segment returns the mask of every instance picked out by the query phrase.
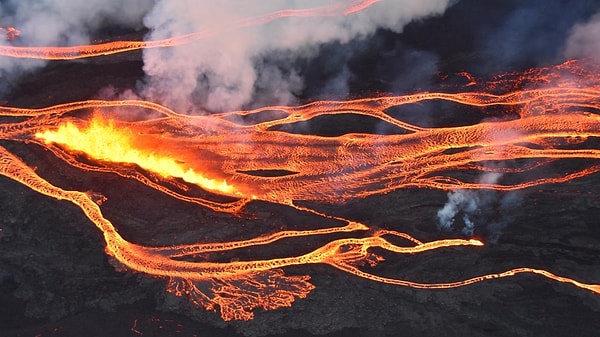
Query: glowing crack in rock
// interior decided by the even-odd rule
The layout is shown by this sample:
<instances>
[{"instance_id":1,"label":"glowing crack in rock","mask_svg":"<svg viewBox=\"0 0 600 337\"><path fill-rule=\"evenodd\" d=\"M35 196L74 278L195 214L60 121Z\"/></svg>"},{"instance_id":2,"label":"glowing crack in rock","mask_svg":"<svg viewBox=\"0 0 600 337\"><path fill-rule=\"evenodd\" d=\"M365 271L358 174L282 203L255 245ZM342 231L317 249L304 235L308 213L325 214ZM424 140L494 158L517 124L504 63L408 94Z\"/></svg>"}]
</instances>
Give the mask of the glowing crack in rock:
<instances>
[{"instance_id":1,"label":"glowing crack in rock","mask_svg":"<svg viewBox=\"0 0 600 337\"><path fill-rule=\"evenodd\" d=\"M295 204L298 200L338 203L410 187L443 189L483 189L512 190L568 181L600 172L600 150L592 146L566 147L557 144L584 144L587 139L600 137L600 116L593 111L600 108L600 85L597 74L574 61L553 67L535 70L489 83L487 88L514 86L522 81L551 81L540 89L518 89L499 95L484 92L428 93L400 96L388 96L346 101L322 101L300 106L273 106L247 111L236 111L205 116L182 115L155 103L136 100L108 101L90 100L37 109L0 107L5 122L0 126L0 139L44 147L69 164L84 171L112 172L124 178L137 180L170 196L221 212L237 213L250 201L256 199L285 205L346 222L345 226L306 230L286 230L239 241L161 246L147 246L133 243L120 235L111 221L105 217L94 193L66 190L50 183L7 149L0 147L0 174L15 180L44 195L75 203L103 233L108 253L129 269L152 276L168 279L167 291L179 296L186 296L198 307L219 311L224 320L249 320L257 308L268 310L291 306L297 298L305 298L314 287L306 275L285 275L282 268L309 264L325 264L362 278L394 285L431 289L459 287L482 281L528 273L566 283L600 294L600 285L579 281L544 270L524 267L443 283L428 283L379 276L365 270L364 265L376 266L383 259L372 252L375 247L393 253L410 255L441 249L472 249L484 243L475 239L443 239L424 243L403 232L381 229L370 229L368 225L335 217ZM464 126L427 128L397 120L386 113L391 108L430 100L445 100L472 107L510 107L517 115ZM403 129L399 134L386 135L353 133L332 137L296 134L273 128L336 113L369 116ZM351 237L333 239L319 247L299 255L260 260L217 262L201 259L203 253L231 251L238 248L267 246L282 239L339 233L352 233ZM163 181L181 185L195 184L210 192L236 198L234 202L222 203L195 196L183 195L168 185L149 178L144 172L153 172ZM452 172L474 170L480 172L509 172L522 180L509 184L479 182L458 179ZM586 164L574 171L532 179L530 171L556 160L584 160ZM149 109L161 116L137 121L124 121L113 111L117 109ZM232 122L264 111L277 111L279 116L253 123ZM498 162L515 159L528 159L522 167L485 166L482 162ZM272 176L250 174L262 170L282 170L287 174ZM573 79L560 80L563 72L578 73L575 83ZM82 162L82 153L89 159Z\"/></svg>"}]
</instances>

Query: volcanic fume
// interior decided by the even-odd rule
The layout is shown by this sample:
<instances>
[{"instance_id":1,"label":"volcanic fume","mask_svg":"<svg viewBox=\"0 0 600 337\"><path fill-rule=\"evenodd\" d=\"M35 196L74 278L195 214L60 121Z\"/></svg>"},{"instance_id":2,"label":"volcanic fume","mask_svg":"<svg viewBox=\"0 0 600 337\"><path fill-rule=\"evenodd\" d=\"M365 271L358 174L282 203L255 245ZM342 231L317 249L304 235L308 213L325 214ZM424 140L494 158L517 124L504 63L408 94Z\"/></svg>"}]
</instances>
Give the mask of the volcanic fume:
<instances>
[{"instance_id":1,"label":"volcanic fume","mask_svg":"<svg viewBox=\"0 0 600 337\"><path fill-rule=\"evenodd\" d=\"M562 184L597 175L600 170L598 141L600 134L600 68L591 60L574 60L481 80L465 72L461 76L469 82L454 89L401 94L382 94L365 98L315 101L297 105L297 93L304 85L301 73L290 64L261 62L267 53L284 50L297 50L296 57L312 59L316 45L367 37L379 29L399 32L412 20L445 12L450 1L406 1L400 12L392 1L307 2L298 7L269 1L252 6L232 1L183 3L159 0L154 5L139 0L138 11L120 13L126 25L141 21L150 30L145 40L125 40L90 43L83 36L73 40L60 40L71 28L56 29L50 38L23 46L32 29L26 25L3 29L8 39L0 47L3 65L50 62L103 57L142 50L146 78L138 86L135 99L87 99L42 107L0 106L0 174L46 196L73 203L102 234L108 255L125 271L163 280L167 293L186 298L197 309L217 312L222 320L254 320L256 312L292 307L316 289L309 274L297 271L309 265L323 265L370 282L426 290L459 288L504 278L525 274L594 296L600 295L599 281L588 275L568 275L568 271L526 265L427 282L404 277L402 273L380 275L377 268L391 260L452 251L468 254L485 246L487 238L477 236L476 222L489 220L480 209L494 207L502 211L524 190ZM70 189L65 181L44 176L8 145L14 143L43 150L82 173L106 173L127 181L135 181L172 199L216 212L244 218L253 203L276 204L338 223L299 229L290 228L228 240L147 244L126 236L104 208L107 200L100 191ZM449 202L437 212L440 228L452 229L457 219L463 219L462 235L422 240L405 231L377 227L342 215L318 205L338 205L388 194L405 189L448 191ZM452 104L488 117L466 125L429 126L405 120L395 114L403 108L433 102ZM295 126L322 118L348 117L375 120L378 126L374 132L354 131L332 136L296 131ZM320 240L296 252L283 256L222 261L218 257L245 249L265 250L287 240ZM595 18L573 30L568 55L580 56L582 31L595 26ZM273 104L255 108L257 89L277 93L267 99ZM100 25L75 15L70 25ZM110 17L114 11L92 1L99 11ZM503 193L497 201L486 201L487 196ZM4 76L18 76L4 66ZM19 14L20 6L10 7ZM499 239L494 231L491 241Z\"/></svg>"}]
</instances>

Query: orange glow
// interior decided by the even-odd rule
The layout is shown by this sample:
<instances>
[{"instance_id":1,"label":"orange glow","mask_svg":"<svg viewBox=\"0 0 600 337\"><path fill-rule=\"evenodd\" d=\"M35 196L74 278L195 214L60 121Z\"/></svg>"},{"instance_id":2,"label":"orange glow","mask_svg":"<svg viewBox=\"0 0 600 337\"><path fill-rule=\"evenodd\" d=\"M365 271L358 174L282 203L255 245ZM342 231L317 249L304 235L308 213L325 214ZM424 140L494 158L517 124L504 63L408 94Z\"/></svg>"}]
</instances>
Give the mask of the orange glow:
<instances>
[{"instance_id":1,"label":"orange glow","mask_svg":"<svg viewBox=\"0 0 600 337\"><path fill-rule=\"evenodd\" d=\"M63 124L55 131L48 131L40 132L34 135L48 143L54 143L65 145L71 150L83 152L92 158L107 161L136 164L143 168L159 174L164 177L171 177L180 178L187 182L197 185L207 190L232 195L236 194L234 187L223 181L208 178L190 168L186 168L183 164L176 161L175 159L163 156L155 152L157 148L146 148L133 146L133 134L122 129L115 128L111 123L107 123L99 119L91 120L89 127L82 131L72 123Z\"/></svg>"},{"instance_id":2,"label":"orange glow","mask_svg":"<svg viewBox=\"0 0 600 337\"><path fill-rule=\"evenodd\" d=\"M5 39L8 41L12 41L19 36L20 36L21 32L17 29L13 27L0 27L0 33L6 34L5 35Z\"/></svg>"},{"instance_id":3,"label":"orange glow","mask_svg":"<svg viewBox=\"0 0 600 337\"><path fill-rule=\"evenodd\" d=\"M299 200L334 203L385 193L409 187L449 190L457 188L511 190L569 181L600 172L600 149L587 145L586 140L600 138L600 86L596 72L584 73L577 63L571 62L552 68L530 71L511 80L500 78L484 87L491 89L520 81L546 79L565 69L580 73L577 83L560 82L537 89L516 89L503 95L488 92L428 93L400 96L387 96L345 101L322 101L296 107L274 106L247 111L235 111L205 116L186 116L154 103L136 100L108 101L91 100L38 109L0 107L0 114L8 121L0 125L0 139L38 144L69 164L84 171L110 172L125 178L135 179L172 197L204 206L219 212L239 213L246 203L256 199L285 205L340 221L346 225L307 230L284 230L243 240L150 246L133 243L120 235L112 222L103 215L97 196L90 193L66 190L51 184L7 149L0 147L0 174L15 180L44 195L75 203L104 234L107 252L128 269L168 280L167 291L178 296L187 296L197 307L218 311L224 320L251 320L256 309L270 310L290 306L298 298L305 298L314 287L307 275L284 275L284 267L311 264L326 264L348 273L377 282L426 289L453 288L488 280L524 274L533 274L600 294L600 285L557 275L549 271L525 267L443 283L427 283L379 276L365 271L364 265L375 267L384 259L374 253L375 248L408 257L428 251L477 249L484 243L475 239L445 239L423 242L405 233L383 229L371 229L368 225L322 213L296 204ZM471 125L448 127L428 127L410 124L391 117L388 109L429 100L445 100L473 108L508 107L513 115L498 114L496 118ZM387 135L352 133L331 137L297 134L273 128L321 116L347 114L367 116L398 127L398 133ZM310 251L289 256L243 261L213 262L203 254L253 247L257 248L290 238L332 235L345 233ZM239 201L224 203L180 194L168 182L183 189L194 184L213 193L233 197ZM122 121L113 108L149 109L161 116L139 121ZM576 170L544 175L538 169L558 160L577 160L581 162ZM281 111L279 117L251 124L237 124L231 121L264 111ZM479 183L476 176L484 172L511 173L513 182ZM517 167L487 166L483 162L501 162L525 158L526 164ZM77 116L76 111L94 109L93 118ZM162 176L160 183L146 177L148 171ZM252 174L261 171L284 171L281 175ZM80 159L82 153L90 158L86 163Z\"/></svg>"},{"instance_id":4,"label":"orange glow","mask_svg":"<svg viewBox=\"0 0 600 337\"><path fill-rule=\"evenodd\" d=\"M66 60L86 58L120 53L142 49L170 47L182 45L197 41L240 28L261 25L286 17L323 17L345 15L350 15L369 7L382 0L355 0L351 1L342 1L324 6L305 9L288 9L276 11L255 17L242 19L236 22L225 23L219 26L209 28L202 31L160 40L150 41L115 41L91 45L85 45L62 47L34 46L30 47L12 46L0 46L0 55L18 58L26 58L56 60ZM6 39L10 40L19 35L19 31L9 26Z\"/></svg>"}]
</instances>

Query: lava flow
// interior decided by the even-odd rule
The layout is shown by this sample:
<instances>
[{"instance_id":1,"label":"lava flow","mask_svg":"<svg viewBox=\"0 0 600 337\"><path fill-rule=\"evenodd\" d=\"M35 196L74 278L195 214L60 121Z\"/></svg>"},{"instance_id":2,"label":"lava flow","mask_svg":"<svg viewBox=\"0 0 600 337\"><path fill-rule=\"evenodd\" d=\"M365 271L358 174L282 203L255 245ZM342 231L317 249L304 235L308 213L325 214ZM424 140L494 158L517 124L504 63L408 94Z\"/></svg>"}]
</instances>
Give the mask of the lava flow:
<instances>
[{"instance_id":1,"label":"lava flow","mask_svg":"<svg viewBox=\"0 0 600 337\"><path fill-rule=\"evenodd\" d=\"M19 36L20 36L20 31L17 29L13 27L0 27L0 33L4 34L7 41L12 41Z\"/></svg>"},{"instance_id":2,"label":"lava flow","mask_svg":"<svg viewBox=\"0 0 600 337\"><path fill-rule=\"evenodd\" d=\"M408 187L445 189L483 189L512 190L567 181L600 172L600 150L587 140L600 138L600 84L597 71L590 71L578 62L568 62L558 66L499 78L480 91L453 93L421 93L403 96L388 96L346 101L322 101L296 107L272 106L249 111L236 111L205 116L182 115L155 103L138 100L108 101L93 100L70 103L39 109L0 107L4 123L0 125L0 139L42 146L67 163L84 171L111 172L124 178L137 180L170 196L221 212L238 213L250 201L259 200L286 205L345 222L345 226L305 230L287 230L238 241L160 246L146 246L127 241L103 214L98 197L95 193L66 190L50 183L15 155L0 146L0 174L15 180L44 195L74 203L103 232L108 253L130 270L168 279L168 292L187 296L196 306L219 311L223 319L252 319L255 308L272 309L289 306L297 298L305 298L314 287L307 276L287 276L282 269L291 265L326 264L359 277L389 284L430 289L459 287L486 280L529 273L566 283L600 294L600 285L585 283L540 269L521 268L444 283L427 283L379 276L363 270L365 263L374 267L383 260L372 252L374 248L409 255L441 249L463 249L484 244L476 239L445 239L424 243L404 233L385 229L373 230L364 224L331 216L295 204L299 200L334 203L385 193ZM410 124L392 117L389 109L433 100L450 101L471 108L507 108L493 119L472 125L449 127L426 127ZM206 253L269 245L279 240L343 232L347 233L309 252L294 256L244 261L216 262L200 258ZM351 133L327 137L282 131L297 122L341 114L368 116L398 128L395 134ZM192 184L214 194L229 196L237 200L227 203L182 193L172 186L188 186ZM536 169L561 160L576 160L582 163L578 169L546 176ZM510 182L489 184L467 179L485 172L507 173L513 177ZM137 121L123 120L119 111L125 110L149 109L161 116ZM274 117L256 122L241 122L244 118L267 112ZM522 166L505 167L499 163L519 159ZM508 86L515 88L503 94L491 93ZM570 76L561 77L564 72L577 75L577 82ZM517 88L523 83L530 83L528 88ZM541 89L534 84L545 82Z\"/></svg>"},{"instance_id":3,"label":"lava flow","mask_svg":"<svg viewBox=\"0 0 600 337\"><path fill-rule=\"evenodd\" d=\"M0 45L0 55L18 58L27 58L53 60L67 60L87 58L120 53L142 49L172 47L187 44L237 29L265 24L282 18L297 17L326 17L353 14L365 9L382 0L355 0L351 1L344 1L318 7L303 9L284 9L249 18L244 18L234 22L226 22L214 27L208 27L201 31L159 40L151 41L115 41L97 44L60 47L36 46L20 46ZM6 31L7 40L11 41L21 33L12 27L5 29L0 27L0 31Z\"/></svg>"}]
</instances>

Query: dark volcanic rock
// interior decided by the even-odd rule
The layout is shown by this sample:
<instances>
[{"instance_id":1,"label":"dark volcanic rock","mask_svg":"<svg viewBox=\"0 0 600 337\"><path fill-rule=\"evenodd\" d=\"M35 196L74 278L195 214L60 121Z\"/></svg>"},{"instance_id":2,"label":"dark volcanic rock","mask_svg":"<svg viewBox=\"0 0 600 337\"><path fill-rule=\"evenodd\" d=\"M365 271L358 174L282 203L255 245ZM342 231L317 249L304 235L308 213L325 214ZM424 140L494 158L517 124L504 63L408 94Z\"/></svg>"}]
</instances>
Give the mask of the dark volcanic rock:
<instances>
[{"instance_id":1,"label":"dark volcanic rock","mask_svg":"<svg viewBox=\"0 0 600 337\"><path fill-rule=\"evenodd\" d=\"M430 290L393 286L362 279L323 265L298 266L284 270L289 275L310 275L315 288L306 299L296 300L290 308L255 312L255 320L224 322L217 313L195 309L187 299L164 292L166 280L115 270L118 265L105 254L102 234L73 204L44 197L13 181L0 177L0 336L129 336L140 333L144 336L263 336L304 336L312 334L335 336L596 336L600 330L600 297L585 290L529 274L488 281L456 289ZM486 223L481 224L481 237L493 232L498 237L484 247L452 248L412 255L381 254L387 259L372 270L375 274L420 282L449 282L523 266L543 269L584 282L600 283L599 173L563 184L536 187L522 191L518 203L508 209L496 210L494 216L507 220L504 227L486 231ZM126 239L148 245L205 240L220 241L252 237L284 228L299 229L340 225L335 221L284 206L252 201L240 217L217 213L169 198L143 185L108 174L78 172L35 145L2 143L51 181L59 182L73 189L99 191L109 197L102 209ZM501 5L470 0L451 8L446 16L419 21L408 26L405 33L377 32L374 43L389 52L404 46L439 54L441 71L448 74L466 70L484 73L497 70L498 47L477 44L519 7L519 1L504 1ZM95 97L100 90L110 85L118 90L132 89L143 76L140 52L82 61L54 63L14 84L11 96L4 98L13 106L36 107ZM359 221L372 226L405 232L424 241L463 236L460 231L448 232L438 230L436 214L447 200L446 192L427 189L406 189L338 205L306 204L324 213ZM356 95L391 90L382 79L391 76L378 63L382 51L364 41L363 53L347 57L356 74L349 85ZM473 124L486 117L479 113L460 118L451 114L452 105L434 103L413 111L393 110L389 114L424 121L434 126ZM235 258L285 256L317 248L331 237L323 237L274 246L270 250L235 252L245 256L223 254L215 258L227 261ZM369 120L344 117L310 128L311 132L334 135L358 128L367 132L376 127ZM554 46L538 58L531 49L521 58L501 63L508 71L551 62L561 46ZM571 169L558 162L552 169L562 171ZM534 7L534 1L522 1L524 7ZM551 24L542 19L541 30ZM552 32L551 39L566 32ZM313 73L314 81L319 81L319 72ZM498 192L494 202L506 195ZM584 11L584 1L575 8ZM414 111L428 115L415 117ZM388 60L398 55L387 53Z\"/></svg>"}]
</instances>

